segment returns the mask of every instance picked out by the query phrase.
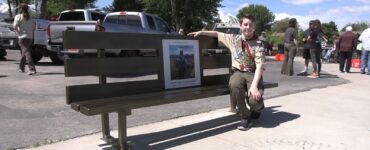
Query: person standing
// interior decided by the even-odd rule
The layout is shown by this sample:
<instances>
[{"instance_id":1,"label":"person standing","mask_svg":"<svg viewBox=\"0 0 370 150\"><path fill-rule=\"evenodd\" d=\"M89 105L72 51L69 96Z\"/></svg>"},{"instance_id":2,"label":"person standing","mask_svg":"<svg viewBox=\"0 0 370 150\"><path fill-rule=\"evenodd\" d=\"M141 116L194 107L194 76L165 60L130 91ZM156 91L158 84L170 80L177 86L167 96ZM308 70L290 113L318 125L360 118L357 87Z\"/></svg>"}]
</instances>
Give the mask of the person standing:
<instances>
[{"instance_id":1,"label":"person standing","mask_svg":"<svg viewBox=\"0 0 370 150\"><path fill-rule=\"evenodd\" d=\"M297 22L295 18L293 18L289 20L289 26L286 30L285 32L284 45L284 61L281 70L281 74L286 74L284 75L292 76L294 73L293 69L294 57L295 57L298 45L297 34L298 34L297 27Z\"/></svg>"},{"instance_id":2,"label":"person standing","mask_svg":"<svg viewBox=\"0 0 370 150\"><path fill-rule=\"evenodd\" d=\"M240 130L248 130L253 124L253 119L258 119L264 106L263 97L264 88L262 82L263 81L262 77L265 60L265 55L262 42L258 40L254 33L256 26L256 24L254 16L246 14L241 17L240 22L240 27L241 35L227 34L215 31L202 31L192 32L187 35L196 37L203 36L218 37L218 41L229 49L231 53L232 69L232 73L229 80L229 84L231 99L236 102L238 110L241 120L237 128ZM247 103L250 107L250 109L247 108Z\"/></svg>"},{"instance_id":3,"label":"person standing","mask_svg":"<svg viewBox=\"0 0 370 150\"><path fill-rule=\"evenodd\" d=\"M367 62L367 75L370 75L370 43L370 28L368 28L363 31L358 40L362 41L362 47L361 64L361 74L365 74L366 64Z\"/></svg>"},{"instance_id":4,"label":"person standing","mask_svg":"<svg viewBox=\"0 0 370 150\"><path fill-rule=\"evenodd\" d=\"M307 76L308 72L308 66L311 58L310 51L310 43L308 41L308 37L309 37L311 33L311 29L313 28L313 22L315 21L311 20L309 23L309 28L304 31L302 40L303 42L303 50L302 57L303 57L305 61L304 62L304 70L303 70L298 74L296 75L303 76Z\"/></svg>"},{"instance_id":5,"label":"person standing","mask_svg":"<svg viewBox=\"0 0 370 150\"><path fill-rule=\"evenodd\" d=\"M310 53L313 70L312 74L307 77L311 78L319 78L321 69L321 62L320 58L321 50L320 33L321 35L320 22L317 20L313 21L313 22L310 34L308 38L308 41L310 45Z\"/></svg>"},{"instance_id":6,"label":"person standing","mask_svg":"<svg viewBox=\"0 0 370 150\"><path fill-rule=\"evenodd\" d=\"M340 37L338 41L339 42L338 46L339 44L338 50L339 48L340 58L339 70L342 74L344 71L347 73L351 72L350 71L352 60L352 55L354 50L356 49L357 39L356 35L352 32L352 28L351 26L347 26L345 30L346 30ZM344 68L344 66L345 67L345 71Z\"/></svg>"},{"instance_id":7,"label":"person standing","mask_svg":"<svg viewBox=\"0 0 370 150\"><path fill-rule=\"evenodd\" d=\"M34 22L33 21L29 13L29 8L27 4L21 3L19 6L20 13L15 16L13 25L15 30L19 35L18 36L18 42L21 49L21 57L19 67L19 72L25 72L25 64L27 63L29 67L29 69L28 74L31 75L36 74L36 70L32 57L30 50L30 47L32 43L33 39L33 35L35 28Z\"/></svg>"}]
</instances>

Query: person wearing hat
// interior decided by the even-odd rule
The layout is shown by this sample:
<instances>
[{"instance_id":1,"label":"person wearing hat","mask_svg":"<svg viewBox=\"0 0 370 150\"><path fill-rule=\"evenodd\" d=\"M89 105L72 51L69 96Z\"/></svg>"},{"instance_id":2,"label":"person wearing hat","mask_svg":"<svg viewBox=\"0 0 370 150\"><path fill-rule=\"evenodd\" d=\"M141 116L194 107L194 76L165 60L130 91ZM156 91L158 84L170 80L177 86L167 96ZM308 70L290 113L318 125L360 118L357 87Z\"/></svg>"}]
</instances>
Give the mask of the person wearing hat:
<instances>
[{"instance_id":1,"label":"person wearing hat","mask_svg":"<svg viewBox=\"0 0 370 150\"><path fill-rule=\"evenodd\" d=\"M18 42L21 49L21 57L18 70L20 72L25 72L25 65L27 62L29 69L29 70L27 74L31 75L36 74L36 70L32 57L30 50L33 40L33 34L35 30L35 25L29 13L29 8L27 4L21 3L18 8L20 12L20 13L15 16L13 25L14 29L18 34Z\"/></svg>"}]
</instances>

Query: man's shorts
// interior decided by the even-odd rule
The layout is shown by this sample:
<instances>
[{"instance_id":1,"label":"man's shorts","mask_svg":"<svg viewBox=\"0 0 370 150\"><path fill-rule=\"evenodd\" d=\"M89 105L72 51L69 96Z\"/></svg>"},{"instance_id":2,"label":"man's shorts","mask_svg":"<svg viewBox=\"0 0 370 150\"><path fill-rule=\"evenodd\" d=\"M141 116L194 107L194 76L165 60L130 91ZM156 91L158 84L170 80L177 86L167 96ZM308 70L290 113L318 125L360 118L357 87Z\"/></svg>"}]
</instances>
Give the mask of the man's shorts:
<instances>
[{"instance_id":1,"label":"man's shorts","mask_svg":"<svg viewBox=\"0 0 370 150\"><path fill-rule=\"evenodd\" d=\"M302 55L304 59L311 59L310 53L310 49L304 48L303 50L303 54Z\"/></svg>"}]
</instances>

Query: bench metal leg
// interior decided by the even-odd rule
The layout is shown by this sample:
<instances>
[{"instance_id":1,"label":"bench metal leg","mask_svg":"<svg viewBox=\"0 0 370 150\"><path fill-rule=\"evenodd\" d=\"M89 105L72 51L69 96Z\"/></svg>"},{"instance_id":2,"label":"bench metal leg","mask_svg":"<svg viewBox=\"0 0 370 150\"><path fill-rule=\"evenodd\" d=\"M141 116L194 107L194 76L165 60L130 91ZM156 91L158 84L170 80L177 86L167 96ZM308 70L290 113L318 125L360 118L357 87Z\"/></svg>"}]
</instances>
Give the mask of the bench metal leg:
<instances>
[{"instance_id":1,"label":"bench metal leg","mask_svg":"<svg viewBox=\"0 0 370 150\"><path fill-rule=\"evenodd\" d=\"M127 115L125 111L121 111L119 112L118 113L118 134L120 150L127 150L129 148L127 142L128 141L127 134L127 118L126 120Z\"/></svg>"},{"instance_id":2,"label":"bench metal leg","mask_svg":"<svg viewBox=\"0 0 370 150\"><path fill-rule=\"evenodd\" d=\"M102 128L102 132L103 136L104 137L100 138L108 144L110 144L114 143L114 136L113 138L110 134L109 119L109 115L108 113L105 113L101 114Z\"/></svg>"}]
</instances>

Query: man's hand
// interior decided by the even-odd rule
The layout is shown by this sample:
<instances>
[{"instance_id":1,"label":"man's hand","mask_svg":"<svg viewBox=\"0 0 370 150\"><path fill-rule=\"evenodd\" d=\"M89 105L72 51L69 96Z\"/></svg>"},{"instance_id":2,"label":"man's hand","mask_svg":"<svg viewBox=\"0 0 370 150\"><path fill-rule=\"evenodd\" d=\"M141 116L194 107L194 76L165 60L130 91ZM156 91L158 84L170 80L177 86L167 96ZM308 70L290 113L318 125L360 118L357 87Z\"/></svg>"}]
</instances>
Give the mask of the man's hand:
<instances>
[{"instance_id":1,"label":"man's hand","mask_svg":"<svg viewBox=\"0 0 370 150\"><path fill-rule=\"evenodd\" d=\"M198 32L192 32L187 34L187 36L198 37L200 34L199 30Z\"/></svg>"},{"instance_id":2,"label":"man's hand","mask_svg":"<svg viewBox=\"0 0 370 150\"><path fill-rule=\"evenodd\" d=\"M260 101L262 96L261 95L261 94L258 89L257 87L253 86L249 89L248 94L250 97L251 95L253 99L257 101Z\"/></svg>"}]
</instances>

